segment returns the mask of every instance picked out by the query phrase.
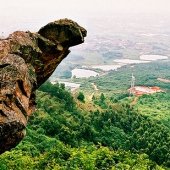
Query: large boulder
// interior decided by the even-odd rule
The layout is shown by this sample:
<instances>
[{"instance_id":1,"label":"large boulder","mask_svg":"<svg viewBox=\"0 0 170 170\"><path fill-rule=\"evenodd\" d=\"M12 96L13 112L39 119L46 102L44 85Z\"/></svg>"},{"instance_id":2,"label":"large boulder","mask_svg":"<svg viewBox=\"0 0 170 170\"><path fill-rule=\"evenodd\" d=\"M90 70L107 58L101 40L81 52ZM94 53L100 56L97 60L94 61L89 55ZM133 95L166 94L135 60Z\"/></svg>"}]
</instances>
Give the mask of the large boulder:
<instances>
[{"instance_id":1,"label":"large boulder","mask_svg":"<svg viewBox=\"0 0 170 170\"><path fill-rule=\"evenodd\" d=\"M43 27L36 33L17 31L9 35L9 37L5 39L0 39L0 154L14 147L22 140L25 135L25 128L27 124L28 118L35 111L36 107L36 99L35 90L50 77L58 65L69 53L69 47L83 43L87 32L84 28L80 26L75 22L71 20L65 19L61 19L61 20L50 23Z\"/></svg>"}]
</instances>

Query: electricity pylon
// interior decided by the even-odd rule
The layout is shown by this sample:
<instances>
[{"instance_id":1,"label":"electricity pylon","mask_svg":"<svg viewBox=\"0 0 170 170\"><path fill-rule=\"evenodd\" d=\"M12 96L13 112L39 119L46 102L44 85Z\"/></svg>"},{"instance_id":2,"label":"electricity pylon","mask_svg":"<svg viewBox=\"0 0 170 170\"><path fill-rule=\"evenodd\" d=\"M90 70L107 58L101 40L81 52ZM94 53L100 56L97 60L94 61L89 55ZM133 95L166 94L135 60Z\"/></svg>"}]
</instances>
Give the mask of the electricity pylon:
<instances>
[{"instance_id":1,"label":"electricity pylon","mask_svg":"<svg viewBox=\"0 0 170 170\"><path fill-rule=\"evenodd\" d=\"M135 77L132 72L131 86L130 90L130 94L132 94L133 96L134 92L134 87L135 81Z\"/></svg>"}]
</instances>

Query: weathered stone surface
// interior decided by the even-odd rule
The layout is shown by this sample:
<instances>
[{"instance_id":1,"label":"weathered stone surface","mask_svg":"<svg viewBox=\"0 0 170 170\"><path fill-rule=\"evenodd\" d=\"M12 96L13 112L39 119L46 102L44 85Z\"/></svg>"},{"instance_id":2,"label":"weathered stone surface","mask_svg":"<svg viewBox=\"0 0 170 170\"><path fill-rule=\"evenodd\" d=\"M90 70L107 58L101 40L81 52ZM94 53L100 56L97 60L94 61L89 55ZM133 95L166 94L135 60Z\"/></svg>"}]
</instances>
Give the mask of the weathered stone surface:
<instances>
[{"instance_id":1,"label":"weathered stone surface","mask_svg":"<svg viewBox=\"0 0 170 170\"><path fill-rule=\"evenodd\" d=\"M86 35L86 30L71 20L66 19L62 19L48 24L40 29L38 33L25 32L19 31L12 33L8 38L4 39L0 39L0 154L16 146L22 139L25 135L25 128L27 124L28 118L35 111L36 105L35 94L35 90L43 83L48 79L58 65L69 53L69 47L79 44L84 42L84 38Z\"/></svg>"}]
</instances>

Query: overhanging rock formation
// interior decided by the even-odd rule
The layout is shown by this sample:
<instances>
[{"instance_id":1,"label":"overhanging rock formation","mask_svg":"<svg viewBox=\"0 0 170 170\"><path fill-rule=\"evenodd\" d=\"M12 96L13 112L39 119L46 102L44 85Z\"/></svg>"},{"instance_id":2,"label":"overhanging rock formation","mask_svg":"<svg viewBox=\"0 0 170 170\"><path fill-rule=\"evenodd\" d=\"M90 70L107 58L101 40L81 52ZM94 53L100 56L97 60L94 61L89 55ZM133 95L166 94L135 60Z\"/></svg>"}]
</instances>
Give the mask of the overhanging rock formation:
<instances>
[{"instance_id":1,"label":"overhanging rock formation","mask_svg":"<svg viewBox=\"0 0 170 170\"><path fill-rule=\"evenodd\" d=\"M67 19L63 19L50 23L43 27L36 33L17 31L9 35L9 37L5 39L0 39L0 154L14 147L22 140L25 135L25 128L27 124L28 118L35 111L36 105L35 94L35 90L49 78L55 69L58 65L69 53L69 47L83 43L87 32L84 28L78 25L77 23Z\"/></svg>"}]
</instances>

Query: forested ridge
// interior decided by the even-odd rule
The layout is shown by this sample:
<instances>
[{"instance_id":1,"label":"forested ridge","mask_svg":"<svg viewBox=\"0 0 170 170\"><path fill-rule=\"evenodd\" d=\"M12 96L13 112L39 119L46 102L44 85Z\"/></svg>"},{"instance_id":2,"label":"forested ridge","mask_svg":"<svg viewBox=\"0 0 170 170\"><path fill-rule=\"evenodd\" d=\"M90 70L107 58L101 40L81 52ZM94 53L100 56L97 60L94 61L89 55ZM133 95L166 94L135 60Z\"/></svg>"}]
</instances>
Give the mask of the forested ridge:
<instances>
[{"instance_id":1,"label":"forested ridge","mask_svg":"<svg viewBox=\"0 0 170 170\"><path fill-rule=\"evenodd\" d=\"M89 170L98 169L135 169L143 170L148 169L170 169L170 136L169 129L162 124L147 116L140 114L140 112L129 105L113 100L107 98L102 94L98 97L93 98L93 105L98 107L89 111L81 109L81 105L85 105L86 102L82 96L72 96L65 88L64 84L57 84L53 85L48 81L40 87L37 93L38 109L35 114L31 116L26 130L27 134L23 141L15 148L12 151L2 154L0 158L0 169L4 170L15 169L66 169L70 170L81 169ZM78 97L78 101L74 98Z\"/></svg>"}]
</instances>

